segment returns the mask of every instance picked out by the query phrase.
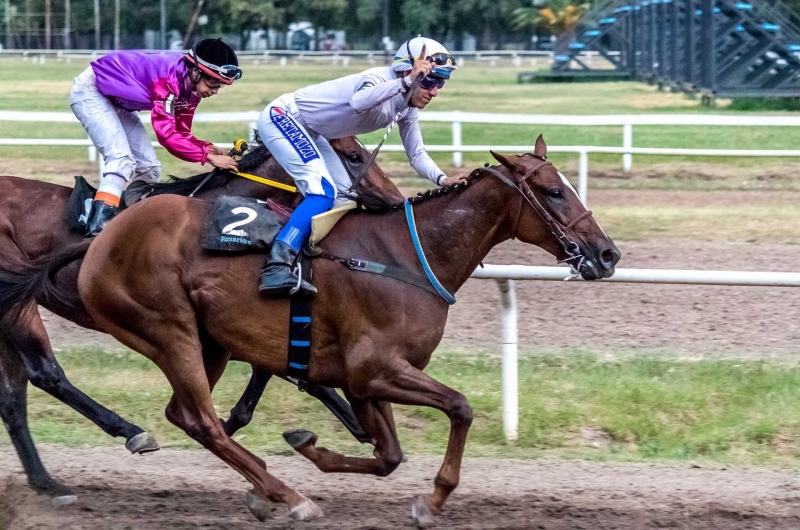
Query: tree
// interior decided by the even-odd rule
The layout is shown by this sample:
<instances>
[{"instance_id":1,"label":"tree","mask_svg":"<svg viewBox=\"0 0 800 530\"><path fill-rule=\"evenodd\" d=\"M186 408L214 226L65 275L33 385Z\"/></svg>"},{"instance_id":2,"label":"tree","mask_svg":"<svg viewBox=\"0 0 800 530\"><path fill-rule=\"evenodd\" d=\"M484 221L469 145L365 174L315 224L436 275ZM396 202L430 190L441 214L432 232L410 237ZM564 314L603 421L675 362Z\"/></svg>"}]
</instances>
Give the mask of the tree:
<instances>
[{"instance_id":1,"label":"tree","mask_svg":"<svg viewBox=\"0 0 800 530\"><path fill-rule=\"evenodd\" d=\"M329 29L339 27L342 23L343 16L348 6L347 0L296 0L291 2L287 9L287 14L292 21L302 21L306 20L312 23L316 31L316 49L319 50L320 41L322 40L322 28Z\"/></svg>"},{"instance_id":2,"label":"tree","mask_svg":"<svg viewBox=\"0 0 800 530\"><path fill-rule=\"evenodd\" d=\"M458 40L465 32L478 37L478 48L485 49L501 48L511 34L508 22L515 10L523 5L523 0L457 0L446 2L446 11L442 15L448 19L449 35Z\"/></svg>"},{"instance_id":3,"label":"tree","mask_svg":"<svg viewBox=\"0 0 800 530\"><path fill-rule=\"evenodd\" d=\"M557 37L553 50L556 56L562 56L568 53L570 44L574 38L576 29L585 16L590 7L590 3L577 3L573 0L545 0L540 6L518 8L513 13L512 27L519 29L534 26L544 28Z\"/></svg>"},{"instance_id":4,"label":"tree","mask_svg":"<svg viewBox=\"0 0 800 530\"><path fill-rule=\"evenodd\" d=\"M424 36L431 36L440 35L446 28L446 21L445 14L440 1L436 0L405 0L402 4L401 10L403 30L411 37L420 34Z\"/></svg>"}]
</instances>

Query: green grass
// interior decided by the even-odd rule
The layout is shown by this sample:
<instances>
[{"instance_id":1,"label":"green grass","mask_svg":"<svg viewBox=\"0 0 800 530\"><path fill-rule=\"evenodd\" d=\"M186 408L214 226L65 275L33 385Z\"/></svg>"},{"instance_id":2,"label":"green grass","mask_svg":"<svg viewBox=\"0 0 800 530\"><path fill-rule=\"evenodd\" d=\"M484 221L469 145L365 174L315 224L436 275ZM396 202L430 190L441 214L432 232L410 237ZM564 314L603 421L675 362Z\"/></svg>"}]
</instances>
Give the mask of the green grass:
<instances>
[{"instance_id":1,"label":"green grass","mask_svg":"<svg viewBox=\"0 0 800 530\"><path fill-rule=\"evenodd\" d=\"M606 114L639 113L730 113L724 105L717 109L704 108L696 101L640 83L517 84L515 68L468 65L462 68L430 107L434 110L456 110L498 113ZM353 63L348 67L324 65L246 65L244 79L222 90L221 94L202 103L200 112L260 110L275 97L301 87L363 70L367 65ZM0 109L19 110L69 111L68 96L72 79L88 65L88 61L59 62L51 59L44 66L12 58L0 59L5 74L0 82ZM634 145L640 147L752 148L794 149L797 135L783 128L722 128L696 127L641 127L634 128ZM540 132L551 145L621 145L621 127L512 126L464 124L462 141L466 144L523 145L533 143ZM26 148L0 147L0 159L17 159L19 164L35 164L37 160L57 162L66 174L85 163L85 148ZM0 137L25 137L81 138L84 133L78 124L0 123ZM195 130L198 137L227 142L247 134L246 124L196 124ZM422 123L426 144L451 143L450 124ZM197 167L182 163L161 152L166 172L183 176L198 171ZM759 160L717 159L716 163L737 167L757 167L765 163ZM680 158L637 157L637 165L685 160ZM467 166L489 161L488 153L465 154ZM619 155L592 155L592 163L619 163ZM564 154L551 157L557 165L574 161L575 156ZM404 161L404 154L382 154L383 162ZM361 137L367 143L377 142L382 131ZM450 159L449 153L440 153L433 156L445 166ZM399 138L395 133L389 141L398 144ZM410 174L411 170L405 167L402 174Z\"/></svg>"},{"instance_id":2,"label":"green grass","mask_svg":"<svg viewBox=\"0 0 800 530\"><path fill-rule=\"evenodd\" d=\"M800 217L800 205L786 204L758 205L760 204L707 206L690 207L685 205L679 207L660 205L634 206L604 206L592 207L596 217L601 223L603 228L620 240L652 241L659 239L690 239L700 241L718 241L760 243L783 243L800 244L800 226L797 222Z\"/></svg>"},{"instance_id":3,"label":"green grass","mask_svg":"<svg viewBox=\"0 0 800 530\"><path fill-rule=\"evenodd\" d=\"M436 354L427 373L467 395L475 415L466 455L529 458L547 454L599 460L703 460L756 464L790 464L800 453L800 366L773 362L710 360L684 363L673 359L625 355L610 363L580 352L566 355L524 355L519 365L520 413L519 441L506 443L502 428L500 366L497 357ZM73 382L95 399L155 434L162 446L181 448L198 447L163 418L163 409L172 394L164 378L152 364L135 354L112 355L98 351L71 351L58 356ZM310 428L320 435L320 444L354 454L369 455L369 446L359 446L320 404L281 381L271 381L251 424L236 436L242 444L261 453L288 453L280 433L288 428ZM82 417L35 389L30 392L31 427L36 441L72 445L119 445ZM395 407L400 440L407 453L443 453L447 443L448 423L442 412L417 407ZM220 415L225 417L247 384L249 367L233 363L213 395ZM0 443L9 443L2 433Z\"/></svg>"}]
</instances>

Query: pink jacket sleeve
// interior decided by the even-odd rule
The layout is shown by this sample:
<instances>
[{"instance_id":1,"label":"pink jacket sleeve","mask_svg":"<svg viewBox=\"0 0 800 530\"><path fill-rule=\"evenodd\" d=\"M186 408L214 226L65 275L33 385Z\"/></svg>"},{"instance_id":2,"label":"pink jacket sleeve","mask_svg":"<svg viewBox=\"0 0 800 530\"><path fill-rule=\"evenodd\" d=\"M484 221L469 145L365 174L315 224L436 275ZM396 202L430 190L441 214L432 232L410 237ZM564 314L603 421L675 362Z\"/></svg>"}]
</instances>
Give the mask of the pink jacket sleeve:
<instances>
[{"instance_id":1,"label":"pink jacket sleeve","mask_svg":"<svg viewBox=\"0 0 800 530\"><path fill-rule=\"evenodd\" d=\"M186 109L176 110L175 105L179 92L174 82L164 78L156 80L151 89L153 104L151 115L151 122L157 137L158 142L163 146L174 156L184 161L205 164L211 143L199 140L191 132L192 121L196 105Z\"/></svg>"}]
</instances>

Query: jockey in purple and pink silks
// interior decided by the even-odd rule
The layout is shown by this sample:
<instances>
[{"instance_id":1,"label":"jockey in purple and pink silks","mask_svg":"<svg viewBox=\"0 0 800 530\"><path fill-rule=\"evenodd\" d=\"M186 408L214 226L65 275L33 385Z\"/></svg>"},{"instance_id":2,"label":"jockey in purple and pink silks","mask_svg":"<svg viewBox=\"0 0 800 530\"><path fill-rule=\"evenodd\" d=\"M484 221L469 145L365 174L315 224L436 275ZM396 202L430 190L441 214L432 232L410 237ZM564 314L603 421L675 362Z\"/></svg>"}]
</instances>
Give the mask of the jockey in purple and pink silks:
<instances>
[{"instance_id":1,"label":"jockey in purple and pink silks","mask_svg":"<svg viewBox=\"0 0 800 530\"><path fill-rule=\"evenodd\" d=\"M94 61L74 82L70 96L71 108L103 158L105 167L87 222L87 236L94 236L117 214L124 185L134 180L159 181L161 166L141 121L136 112L150 110L152 125L159 143L174 156L185 161L203 164L208 163L218 168L236 170L236 162L222 149L196 138L191 131L194 112L201 99L215 95L223 85L229 85L242 76L235 51L220 39L206 39L198 43L185 55L170 53L151 54L129 51L111 53Z\"/></svg>"}]
</instances>

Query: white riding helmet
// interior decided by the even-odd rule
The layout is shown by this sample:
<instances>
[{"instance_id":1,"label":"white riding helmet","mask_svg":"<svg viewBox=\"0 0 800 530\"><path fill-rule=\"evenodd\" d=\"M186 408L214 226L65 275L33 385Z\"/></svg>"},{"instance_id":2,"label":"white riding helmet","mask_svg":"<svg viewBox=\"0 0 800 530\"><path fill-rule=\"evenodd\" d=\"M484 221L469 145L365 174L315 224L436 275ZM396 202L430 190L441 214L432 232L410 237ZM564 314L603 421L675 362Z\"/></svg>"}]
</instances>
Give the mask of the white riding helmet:
<instances>
[{"instance_id":1,"label":"white riding helmet","mask_svg":"<svg viewBox=\"0 0 800 530\"><path fill-rule=\"evenodd\" d=\"M402 44L396 54L393 62L392 67L395 72L411 71L414 60L418 59L424 45L427 59L434 62L435 66L431 71L431 75L445 79L449 79L451 72L457 68L455 59L443 45L432 39L418 36Z\"/></svg>"}]
</instances>

